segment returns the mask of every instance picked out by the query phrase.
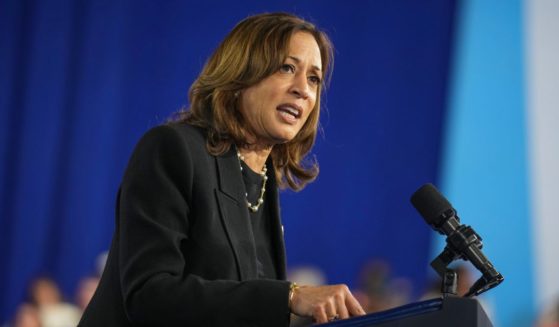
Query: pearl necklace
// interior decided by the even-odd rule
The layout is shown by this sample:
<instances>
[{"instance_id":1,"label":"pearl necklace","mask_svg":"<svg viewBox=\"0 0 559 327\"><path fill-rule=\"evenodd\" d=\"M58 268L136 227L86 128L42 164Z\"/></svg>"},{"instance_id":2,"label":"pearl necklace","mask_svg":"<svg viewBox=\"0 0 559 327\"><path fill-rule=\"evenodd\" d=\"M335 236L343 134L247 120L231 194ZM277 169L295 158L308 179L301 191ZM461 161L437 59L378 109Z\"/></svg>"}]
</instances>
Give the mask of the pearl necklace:
<instances>
[{"instance_id":1,"label":"pearl necklace","mask_svg":"<svg viewBox=\"0 0 559 327\"><path fill-rule=\"evenodd\" d=\"M245 193L246 200L248 208L253 212L256 212L264 201L264 196L265 192L266 182L268 178L266 174L267 170L266 166L265 164L260 173L259 173L262 177L263 178L263 182L262 187L260 192L260 196L257 201L257 203L253 205L248 199L248 193ZM242 165L240 161L244 161L244 156L238 151L237 150L237 155L239 160L240 168L241 172L243 169Z\"/></svg>"}]
</instances>

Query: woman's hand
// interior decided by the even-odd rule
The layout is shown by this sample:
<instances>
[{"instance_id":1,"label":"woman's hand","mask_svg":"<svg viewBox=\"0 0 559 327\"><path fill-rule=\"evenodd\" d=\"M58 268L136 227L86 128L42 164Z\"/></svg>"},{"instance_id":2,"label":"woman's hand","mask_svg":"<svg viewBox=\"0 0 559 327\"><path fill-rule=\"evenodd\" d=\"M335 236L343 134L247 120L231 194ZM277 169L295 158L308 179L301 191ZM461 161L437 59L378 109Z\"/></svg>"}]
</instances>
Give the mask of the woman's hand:
<instances>
[{"instance_id":1,"label":"woman's hand","mask_svg":"<svg viewBox=\"0 0 559 327\"><path fill-rule=\"evenodd\" d=\"M364 315L365 313L358 301L354 297L346 285L341 284L339 285L317 286L300 286L294 290L291 302L291 312L300 316L312 316L317 323L324 323L338 319L344 319L353 316L357 316Z\"/></svg>"}]
</instances>

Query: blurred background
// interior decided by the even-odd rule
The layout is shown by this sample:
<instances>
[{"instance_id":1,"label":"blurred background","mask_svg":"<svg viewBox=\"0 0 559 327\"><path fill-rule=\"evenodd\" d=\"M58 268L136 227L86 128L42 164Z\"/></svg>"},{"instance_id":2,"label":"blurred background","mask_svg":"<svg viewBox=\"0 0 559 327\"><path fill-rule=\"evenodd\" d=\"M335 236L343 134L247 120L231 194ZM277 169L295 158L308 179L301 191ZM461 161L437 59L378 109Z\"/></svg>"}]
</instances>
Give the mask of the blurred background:
<instances>
[{"instance_id":1,"label":"blurred background","mask_svg":"<svg viewBox=\"0 0 559 327\"><path fill-rule=\"evenodd\" d=\"M56 313L76 318L95 284L113 233L115 196L129 156L142 134L188 104L187 90L220 40L244 17L262 12L289 11L312 21L329 33L337 51L332 83L326 93L321 119L322 129L313 152L322 168L318 180L299 193L282 193L282 212L291 278L312 283L347 283L371 313L431 296L438 283L428 264L442 250L444 238L428 227L409 203L409 196L425 182L434 182L453 204L465 224L472 225L484 240L484 251L506 281L480 298L496 327L551 326L559 292L559 218L559 128L559 2L555 0L486 0L260 1L164 1L0 0L0 325L64 326L41 311L42 304L58 304ZM459 271L470 284L479 276L466 262Z\"/></svg>"}]
</instances>

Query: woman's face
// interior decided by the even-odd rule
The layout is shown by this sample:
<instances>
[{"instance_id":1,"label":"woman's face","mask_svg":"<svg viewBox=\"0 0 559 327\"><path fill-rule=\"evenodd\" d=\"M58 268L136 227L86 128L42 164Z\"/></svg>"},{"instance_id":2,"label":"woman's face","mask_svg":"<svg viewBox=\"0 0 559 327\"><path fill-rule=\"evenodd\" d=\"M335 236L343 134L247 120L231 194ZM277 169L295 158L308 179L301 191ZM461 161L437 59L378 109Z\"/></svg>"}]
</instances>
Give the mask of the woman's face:
<instances>
[{"instance_id":1,"label":"woman's face","mask_svg":"<svg viewBox=\"0 0 559 327\"><path fill-rule=\"evenodd\" d=\"M260 145L268 146L287 142L293 139L303 126L314 107L317 99L319 86L322 78L322 65L320 52L317 42L311 34L304 32L297 32L290 39L287 57L278 71L260 82L241 91L240 98L240 110L254 133L254 139L249 139L250 144L255 142Z\"/></svg>"}]
</instances>

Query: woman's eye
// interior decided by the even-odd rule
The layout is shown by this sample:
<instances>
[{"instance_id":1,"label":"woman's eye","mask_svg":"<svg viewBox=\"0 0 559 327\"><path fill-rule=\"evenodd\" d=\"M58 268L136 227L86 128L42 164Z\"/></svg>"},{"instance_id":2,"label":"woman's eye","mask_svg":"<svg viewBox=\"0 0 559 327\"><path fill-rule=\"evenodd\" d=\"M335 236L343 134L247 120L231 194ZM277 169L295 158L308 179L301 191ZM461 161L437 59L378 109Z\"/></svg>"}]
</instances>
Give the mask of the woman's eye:
<instances>
[{"instance_id":1,"label":"woman's eye","mask_svg":"<svg viewBox=\"0 0 559 327\"><path fill-rule=\"evenodd\" d=\"M295 70L294 66L293 66L289 64L283 64L280 68L280 72L287 73L293 73Z\"/></svg>"},{"instance_id":2,"label":"woman's eye","mask_svg":"<svg viewBox=\"0 0 559 327\"><path fill-rule=\"evenodd\" d=\"M314 85L319 85L321 83L321 79L317 76L310 76L309 79L310 83Z\"/></svg>"}]
</instances>

